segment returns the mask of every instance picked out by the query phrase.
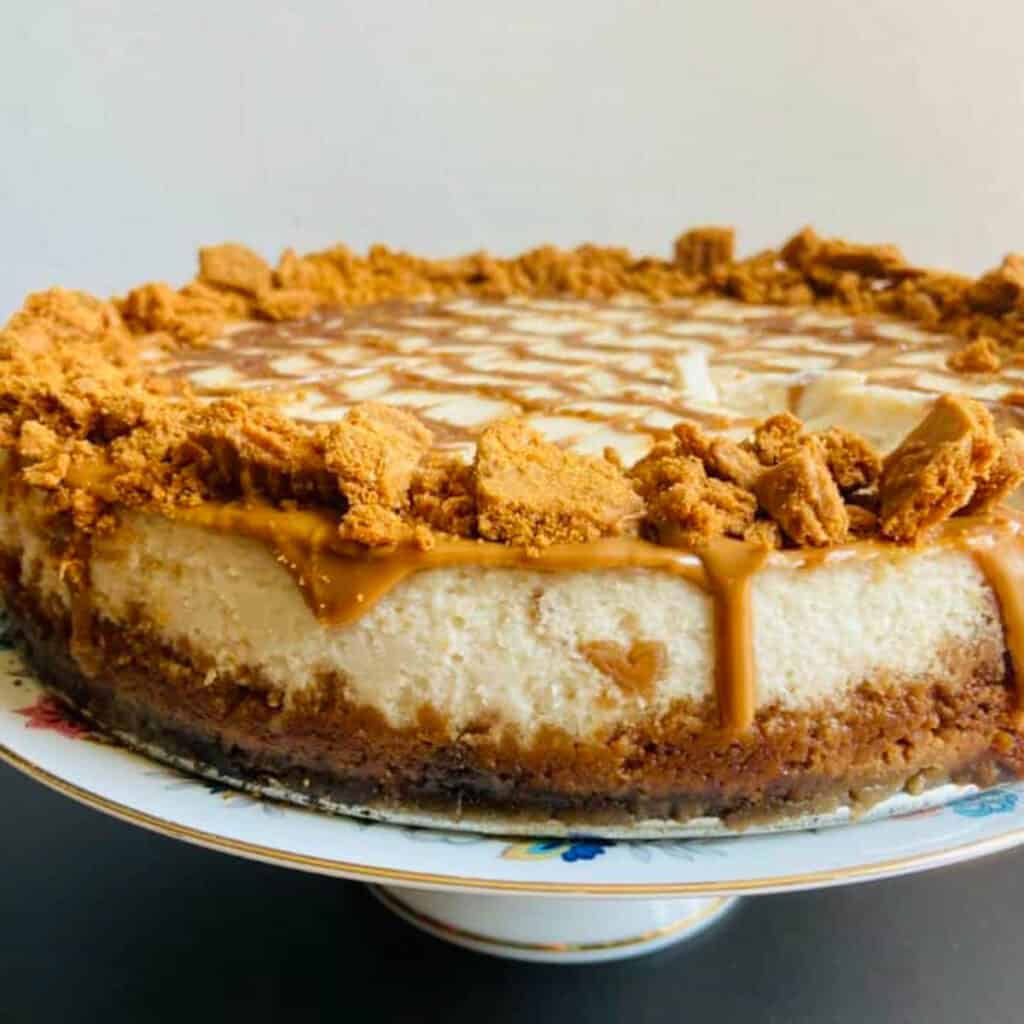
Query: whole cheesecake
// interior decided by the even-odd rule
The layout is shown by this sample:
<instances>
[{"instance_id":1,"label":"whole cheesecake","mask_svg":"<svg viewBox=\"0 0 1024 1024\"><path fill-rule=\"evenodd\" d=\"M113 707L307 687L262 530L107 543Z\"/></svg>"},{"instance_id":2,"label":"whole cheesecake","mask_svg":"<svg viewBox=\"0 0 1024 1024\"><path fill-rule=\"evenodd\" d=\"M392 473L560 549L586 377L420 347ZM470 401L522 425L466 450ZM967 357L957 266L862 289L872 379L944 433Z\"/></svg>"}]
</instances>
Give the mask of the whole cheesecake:
<instances>
[{"instance_id":1,"label":"whole cheesecake","mask_svg":"<svg viewBox=\"0 0 1024 1024\"><path fill-rule=\"evenodd\" d=\"M483 830L633 829L716 816L737 827L847 805L857 810L900 788L916 792L949 780L987 784L1024 772L1016 666L1024 664L1024 542L1011 495L1024 478L1024 358L1024 262L1013 256L977 280L912 267L895 248L821 239L807 228L780 249L737 261L728 229L706 228L681 235L670 261L593 247L433 262L375 247L363 258L342 247L269 265L237 244L201 250L199 277L181 290L150 283L111 303L60 289L30 296L0 336L3 594L27 659L49 686L103 726L148 752L315 806L407 820L422 814Z\"/></svg>"}]
</instances>

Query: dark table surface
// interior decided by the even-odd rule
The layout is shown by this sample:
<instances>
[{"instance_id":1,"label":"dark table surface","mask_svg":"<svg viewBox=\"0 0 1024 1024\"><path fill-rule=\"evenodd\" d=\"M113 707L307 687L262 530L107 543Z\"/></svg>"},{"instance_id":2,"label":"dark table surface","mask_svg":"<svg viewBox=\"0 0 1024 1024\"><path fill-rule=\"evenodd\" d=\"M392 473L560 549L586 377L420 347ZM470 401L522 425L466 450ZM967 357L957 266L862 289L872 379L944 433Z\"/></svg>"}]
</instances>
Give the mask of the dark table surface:
<instances>
[{"instance_id":1,"label":"dark table surface","mask_svg":"<svg viewBox=\"0 0 1024 1024\"><path fill-rule=\"evenodd\" d=\"M693 941L638 960L595 966L524 965L464 952L421 934L390 915L360 885L245 861L145 832L88 810L0 765L0 1023L105 1021L256 1022L330 1019L345 1024L370 1021L517 1022L699 1021L732 1022L1019 1022L1024 1020L1024 976L1019 939L1024 925L1024 849L916 876L813 892L747 898L719 924Z\"/></svg>"}]
</instances>

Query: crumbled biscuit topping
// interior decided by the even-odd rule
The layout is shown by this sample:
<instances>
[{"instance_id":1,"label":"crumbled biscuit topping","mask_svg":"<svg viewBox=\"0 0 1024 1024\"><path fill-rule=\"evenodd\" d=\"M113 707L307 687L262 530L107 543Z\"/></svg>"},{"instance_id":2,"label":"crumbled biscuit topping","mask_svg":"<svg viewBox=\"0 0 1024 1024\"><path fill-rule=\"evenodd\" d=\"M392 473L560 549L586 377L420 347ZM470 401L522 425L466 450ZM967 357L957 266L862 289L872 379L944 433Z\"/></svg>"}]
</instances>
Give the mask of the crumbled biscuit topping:
<instances>
[{"instance_id":1,"label":"crumbled biscuit topping","mask_svg":"<svg viewBox=\"0 0 1024 1024\"><path fill-rule=\"evenodd\" d=\"M986 479L1000 455L1001 445L990 414L980 403L954 395L943 395L925 418L885 460L879 486L881 533L891 539L901 541L913 540L924 530L950 516L968 503L980 482Z\"/></svg>"},{"instance_id":2,"label":"crumbled biscuit topping","mask_svg":"<svg viewBox=\"0 0 1024 1024\"><path fill-rule=\"evenodd\" d=\"M996 373L1003 367L997 344L989 337L979 337L951 355L947 361L947 366L952 370L963 373Z\"/></svg>"},{"instance_id":3,"label":"crumbled biscuit topping","mask_svg":"<svg viewBox=\"0 0 1024 1024\"><path fill-rule=\"evenodd\" d=\"M755 492L760 505L779 526L786 536L798 545L818 547L842 543L847 537L849 521L839 488L829 469L823 445L815 439L809 439L792 454L765 470L756 484Z\"/></svg>"},{"instance_id":4,"label":"crumbled biscuit topping","mask_svg":"<svg viewBox=\"0 0 1024 1024\"><path fill-rule=\"evenodd\" d=\"M661 543L697 548L720 536L741 538L771 547L791 546L824 547L872 537L914 543L932 527L955 514L984 514L1024 481L1024 434L1014 429L998 437L989 413L979 402L948 395L941 398L923 421L884 462L864 438L841 428L809 434L797 418L786 412L763 421L741 445L705 434L696 424L686 423L674 427L674 440L658 445L628 473L646 505L642 531ZM744 455L741 472L721 452Z\"/></svg>"},{"instance_id":5,"label":"crumbled biscuit topping","mask_svg":"<svg viewBox=\"0 0 1024 1024\"><path fill-rule=\"evenodd\" d=\"M1001 437L1001 450L990 471L986 477L977 481L973 496L964 509L965 514L981 515L990 511L1024 482L1024 433L1017 429L1010 429Z\"/></svg>"},{"instance_id":6,"label":"crumbled biscuit topping","mask_svg":"<svg viewBox=\"0 0 1024 1024\"><path fill-rule=\"evenodd\" d=\"M355 305L395 298L462 295L605 298L629 292L655 301L675 296L716 295L757 303L831 306L858 313L887 313L960 336L966 343L950 364L964 373L995 373L1024 336L1024 257L1013 256L977 280L914 268L892 246L865 246L821 238L807 228L778 250L736 261L731 229L703 228L681 236L672 261L633 258L626 250L583 246L569 253L546 246L510 260L479 254L436 262L374 246L365 257L340 247L302 257L288 250L274 268L244 246L231 244L202 249L198 278L179 290L160 283L143 285L113 303L59 288L31 296L0 333L0 440L26 483L49 494L51 508L82 530L106 529L121 506L169 510L207 500L240 500L313 506L337 511L340 536L370 546L412 543L428 547L435 531L534 548L637 531L663 543L698 545L720 535L769 546L821 546L872 536L910 544L951 514L988 511L1024 480L1024 435L1014 430L999 438L987 411L975 401L946 395L884 463L864 439L839 428L813 435L789 412L768 418L741 445L682 423L635 466L577 455L542 440L519 421L506 421L483 430L472 466L432 452L432 435L414 416L385 406L363 405L332 425L300 423L281 413L279 398L245 394L205 404L184 385L146 371L144 348L205 344L232 321L294 319L321 305Z\"/></svg>"},{"instance_id":7,"label":"crumbled biscuit topping","mask_svg":"<svg viewBox=\"0 0 1024 1024\"><path fill-rule=\"evenodd\" d=\"M723 227L712 226L692 229L684 233L676 240L674 248L675 262L686 274L707 274L719 267L725 266L733 262L734 238L734 229Z\"/></svg>"},{"instance_id":8,"label":"crumbled biscuit topping","mask_svg":"<svg viewBox=\"0 0 1024 1024\"><path fill-rule=\"evenodd\" d=\"M678 444L664 443L658 445L630 471L629 475L646 505L645 527L647 533L662 543L686 547L697 547L718 536L742 538L753 525L757 504L753 494L736 484L708 475L706 465L696 456L681 453Z\"/></svg>"},{"instance_id":9,"label":"crumbled biscuit topping","mask_svg":"<svg viewBox=\"0 0 1024 1024\"><path fill-rule=\"evenodd\" d=\"M554 543L585 542L626 532L639 517L643 505L619 469L609 462L572 453L544 441L521 420L510 420L490 426L481 435L474 464L478 528L480 537L535 549Z\"/></svg>"}]
</instances>

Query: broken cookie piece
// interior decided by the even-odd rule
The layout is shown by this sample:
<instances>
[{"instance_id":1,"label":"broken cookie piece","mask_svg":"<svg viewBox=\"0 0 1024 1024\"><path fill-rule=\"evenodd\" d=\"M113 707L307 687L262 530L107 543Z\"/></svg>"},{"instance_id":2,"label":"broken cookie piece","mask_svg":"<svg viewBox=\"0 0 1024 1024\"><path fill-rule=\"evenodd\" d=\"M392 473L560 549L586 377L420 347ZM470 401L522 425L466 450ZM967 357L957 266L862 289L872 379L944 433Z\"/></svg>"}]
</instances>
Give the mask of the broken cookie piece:
<instances>
[{"instance_id":1,"label":"broken cookie piece","mask_svg":"<svg viewBox=\"0 0 1024 1024\"><path fill-rule=\"evenodd\" d=\"M435 452L429 454L420 465L412 481L409 496L411 513L418 520L439 532L465 537L473 536L476 531L476 509L474 472L472 466L450 456Z\"/></svg>"},{"instance_id":2,"label":"broken cookie piece","mask_svg":"<svg viewBox=\"0 0 1024 1024\"><path fill-rule=\"evenodd\" d=\"M846 504L846 511L848 523L849 539L858 540L871 538L877 534L878 526L878 518L876 513L870 509L860 505L852 504Z\"/></svg>"},{"instance_id":3,"label":"broken cookie piece","mask_svg":"<svg viewBox=\"0 0 1024 1024\"><path fill-rule=\"evenodd\" d=\"M662 543L678 546L698 547L719 536L743 537L754 521L757 505L752 493L730 482L709 477L702 462L694 456L678 454L676 446L670 442L658 445L629 472L636 490L645 500L647 509L645 523L647 530Z\"/></svg>"},{"instance_id":4,"label":"broken cookie piece","mask_svg":"<svg viewBox=\"0 0 1024 1024\"><path fill-rule=\"evenodd\" d=\"M823 447L819 441L807 438L796 452L766 471L760 478L755 489L758 501L789 538L797 544L817 547L840 543L846 539L849 527L849 520L840 491L830 472Z\"/></svg>"},{"instance_id":5,"label":"broken cookie piece","mask_svg":"<svg viewBox=\"0 0 1024 1024\"><path fill-rule=\"evenodd\" d=\"M754 455L763 466L773 466L794 453L803 437L803 424L797 417L788 412L783 412L770 417L759 424L750 438L743 442L742 448Z\"/></svg>"},{"instance_id":6,"label":"broken cookie piece","mask_svg":"<svg viewBox=\"0 0 1024 1024\"><path fill-rule=\"evenodd\" d=\"M974 494L962 511L969 515L981 515L991 510L1020 486L1024 481L1024 432L1017 429L1011 429L1001 436L1001 449L999 455L987 476L978 482Z\"/></svg>"},{"instance_id":7,"label":"broken cookie piece","mask_svg":"<svg viewBox=\"0 0 1024 1024\"><path fill-rule=\"evenodd\" d=\"M929 414L885 460L879 483L881 533L890 539L905 542L914 541L926 530L950 516L970 501L980 481L986 478L999 455L1000 444L990 413L978 402L957 395L943 395L936 402Z\"/></svg>"},{"instance_id":8,"label":"broken cookie piece","mask_svg":"<svg viewBox=\"0 0 1024 1024\"><path fill-rule=\"evenodd\" d=\"M430 448L433 434L413 416L396 408L367 402L353 408L341 422L329 428L324 435L324 462L328 471L337 477L340 489L351 504L377 504L387 508L396 508L404 503L415 470Z\"/></svg>"},{"instance_id":9,"label":"broken cookie piece","mask_svg":"<svg viewBox=\"0 0 1024 1024\"><path fill-rule=\"evenodd\" d=\"M641 516L642 502L620 470L610 462L565 451L545 441L521 420L506 420L487 428L479 439L475 462L476 495L479 533L483 538L538 549L554 543L584 542L623 533Z\"/></svg>"},{"instance_id":10,"label":"broken cookie piece","mask_svg":"<svg viewBox=\"0 0 1024 1024\"><path fill-rule=\"evenodd\" d=\"M711 226L691 229L678 237L674 245L675 263L685 274L707 274L719 267L729 264L733 258L735 236L733 228Z\"/></svg>"},{"instance_id":11,"label":"broken cookie piece","mask_svg":"<svg viewBox=\"0 0 1024 1024\"><path fill-rule=\"evenodd\" d=\"M773 549L781 548L783 544L783 535L778 525L772 519L756 519L745 531L742 539L758 546Z\"/></svg>"},{"instance_id":12,"label":"broken cookie piece","mask_svg":"<svg viewBox=\"0 0 1024 1024\"><path fill-rule=\"evenodd\" d=\"M682 456L692 456L700 460L709 475L737 485L749 491L762 471L762 467L754 455L734 442L722 437L708 435L696 424L689 421L684 421L672 427L675 438L675 454Z\"/></svg>"},{"instance_id":13,"label":"broken cookie piece","mask_svg":"<svg viewBox=\"0 0 1024 1024\"><path fill-rule=\"evenodd\" d=\"M833 427L814 435L823 447L827 465L840 491L848 493L872 486L881 474L882 459L872 446L861 436L841 427Z\"/></svg>"},{"instance_id":14,"label":"broken cookie piece","mask_svg":"<svg viewBox=\"0 0 1024 1024\"><path fill-rule=\"evenodd\" d=\"M1024 254L1012 253L1006 256L999 267L986 273L970 285L965 296L967 303L972 309L996 316L1004 314L1020 307L1024 299Z\"/></svg>"},{"instance_id":15,"label":"broken cookie piece","mask_svg":"<svg viewBox=\"0 0 1024 1024\"><path fill-rule=\"evenodd\" d=\"M201 248L199 252L199 280L213 286L233 289L246 294L255 295L269 288L272 281L271 267L256 253L243 245L232 243Z\"/></svg>"},{"instance_id":16,"label":"broken cookie piece","mask_svg":"<svg viewBox=\"0 0 1024 1024\"><path fill-rule=\"evenodd\" d=\"M997 344L989 337L978 337L966 346L951 354L947 359L946 363L947 367L957 372L966 373L996 373L1001 369L1002 361Z\"/></svg>"}]
</instances>

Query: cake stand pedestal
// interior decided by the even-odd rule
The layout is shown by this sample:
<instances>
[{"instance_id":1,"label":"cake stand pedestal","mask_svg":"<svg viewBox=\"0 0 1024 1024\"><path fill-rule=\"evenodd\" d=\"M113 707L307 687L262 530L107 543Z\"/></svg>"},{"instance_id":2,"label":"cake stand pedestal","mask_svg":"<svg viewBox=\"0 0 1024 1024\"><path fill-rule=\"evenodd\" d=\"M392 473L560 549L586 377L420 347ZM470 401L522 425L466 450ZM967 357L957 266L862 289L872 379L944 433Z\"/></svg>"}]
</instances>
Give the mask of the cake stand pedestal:
<instances>
[{"instance_id":1,"label":"cake stand pedestal","mask_svg":"<svg viewBox=\"0 0 1024 1024\"><path fill-rule=\"evenodd\" d=\"M633 957L652 952L697 935L728 912L738 897L713 896L672 899L591 899L472 894L375 885L370 890L389 909L410 924L438 938L475 951L510 959L551 963L595 963Z\"/></svg>"}]
</instances>

